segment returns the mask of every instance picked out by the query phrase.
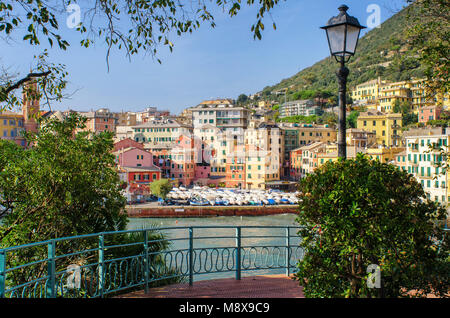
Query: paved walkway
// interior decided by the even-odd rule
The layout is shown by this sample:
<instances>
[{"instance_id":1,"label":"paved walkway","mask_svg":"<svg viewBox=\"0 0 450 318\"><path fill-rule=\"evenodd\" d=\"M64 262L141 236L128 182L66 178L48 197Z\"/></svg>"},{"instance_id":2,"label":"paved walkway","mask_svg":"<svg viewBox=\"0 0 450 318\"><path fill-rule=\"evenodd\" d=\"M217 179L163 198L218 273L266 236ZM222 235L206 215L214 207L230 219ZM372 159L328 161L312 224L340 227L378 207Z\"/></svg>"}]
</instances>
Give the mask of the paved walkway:
<instances>
[{"instance_id":1,"label":"paved walkway","mask_svg":"<svg viewBox=\"0 0 450 318\"><path fill-rule=\"evenodd\" d=\"M266 276L260 276L244 277L239 280L232 278L209 280L194 282L192 287L187 284L178 284L150 289L146 295L143 290L120 296L122 298L304 298L302 288L299 283L291 278L284 275L268 275Z\"/></svg>"}]
</instances>

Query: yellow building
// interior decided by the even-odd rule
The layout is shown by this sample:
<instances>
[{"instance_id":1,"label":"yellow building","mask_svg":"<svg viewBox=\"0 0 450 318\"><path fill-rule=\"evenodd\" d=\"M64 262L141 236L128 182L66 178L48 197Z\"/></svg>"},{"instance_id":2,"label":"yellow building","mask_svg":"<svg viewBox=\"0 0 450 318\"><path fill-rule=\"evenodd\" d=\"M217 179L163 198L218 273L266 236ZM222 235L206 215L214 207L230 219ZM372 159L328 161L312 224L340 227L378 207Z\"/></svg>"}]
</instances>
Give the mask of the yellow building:
<instances>
[{"instance_id":1,"label":"yellow building","mask_svg":"<svg viewBox=\"0 0 450 318\"><path fill-rule=\"evenodd\" d=\"M369 147L372 145L376 144L377 140L376 139L376 134L372 132L360 129L354 128L349 128L347 129L346 130L346 144L349 146L355 146L359 148Z\"/></svg>"},{"instance_id":2,"label":"yellow building","mask_svg":"<svg viewBox=\"0 0 450 318\"><path fill-rule=\"evenodd\" d=\"M377 104L379 88L384 82L380 78L373 80L358 85L350 92L351 98L352 96L353 101L360 104L371 105Z\"/></svg>"},{"instance_id":3,"label":"yellow building","mask_svg":"<svg viewBox=\"0 0 450 318\"><path fill-rule=\"evenodd\" d=\"M334 162L338 160L338 145L336 144L331 144L326 146L326 151L321 153L318 153L317 166L318 167L320 167L327 162ZM365 149L354 146L347 146L346 149L346 158L350 159L355 158L356 158L357 153L365 153Z\"/></svg>"},{"instance_id":4,"label":"yellow building","mask_svg":"<svg viewBox=\"0 0 450 318\"><path fill-rule=\"evenodd\" d=\"M396 102L401 103L408 102L412 103L411 91L410 86L411 88L411 83L404 81L400 82L386 83L379 87L378 98L378 110L384 112L394 112L394 106Z\"/></svg>"},{"instance_id":5,"label":"yellow building","mask_svg":"<svg viewBox=\"0 0 450 318\"><path fill-rule=\"evenodd\" d=\"M23 139L22 137L22 133L25 129L24 124L24 118L22 114L17 113L10 111L6 110L0 113L0 138L14 141L19 144L22 144Z\"/></svg>"},{"instance_id":6,"label":"yellow building","mask_svg":"<svg viewBox=\"0 0 450 318\"><path fill-rule=\"evenodd\" d=\"M395 156L400 153L405 151L405 147L392 147L388 148L384 147L379 147L377 148L371 148L365 149L365 154L374 160L378 160L383 163L386 163L391 162L395 160Z\"/></svg>"},{"instance_id":7,"label":"yellow building","mask_svg":"<svg viewBox=\"0 0 450 318\"><path fill-rule=\"evenodd\" d=\"M266 189L266 183L272 181L280 180L278 171L274 171L272 165L270 158L271 158L271 153L258 147L254 145L246 145L246 158L245 162L246 182L246 189Z\"/></svg>"},{"instance_id":8,"label":"yellow building","mask_svg":"<svg viewBox=\"0 0 450 318\"><path fill-rule=\"evenodd\" d=\"M412 110L416 113L418 113L419 109L428 106L432 106L436 105L438 106L442 106L446 108L450 106L450 96L448 93L444 94L435 94L435 96L428 96L430 95L426 87L426 82L423 80L413 80L410 84L411 93L412 97Z\"/></svg>"},{"instance_id":9,"label":"yellow building","mask_svg":"<svg viewBox=\"0 0 450 318\"><path fill-rule=\"evenodd\" d=\"M138 142L146 143L161 144L168 144L172 143L177 140L181 136L192 136L192 127L187 125L181 124L171 119L162 119L160 120L154 120L134 126L130 126L133 130L133 139Z\"/></svg>"},{"instance_id":10,"label":"yellow building","mask_svg":"<svg viewBox=\"0 0 450 318\"><path fill-rule=\"evenodd\" d=\"M401 146L401 137L402 133L401 129L402 125L402 115L398 113L386 113L369 111L369 112L360 113L360 114L357 120L357 128L367 131L376 133L377 144L385 146Z\"/></svg>"},{"instance_id":11,"label":"yellow building","mask_svg":"<svg viewBox=\"0 0 450 318\"><path fill-rule=\"evenodd\" d=\"M356 86L351 91L351 96L355 104L365 105L370 110L377 110L383 112L393 112L395 103L397 102L402 103L406 102L411 104L411 111L417 113L420 108L433 105L438 105L446 107L450 107L450 96L448 93L444 96L438 94L434 97L429 97L426 91L426 79L415 79L407 81L393 82L382 81L379 77L378 79L369 81Z\"/></svg>"},{"instance_id":12,"label":"yellow building","mask_svg":"<svg viewBox=\"0 0 450 318\"><path fill-rule=\"evenodd\" d=\"M352 146L347 146L347 158L356 158L357 153L362 153L364 154L373 160L378 160L384 163L394 161L396 155L400 153L405 151L405 147L394 147L388 148L384 147L368 148L361 148L354 145ZM336 144L327 145L326 151L318 154L318 168L327 162L334 162L338 160L338 150Z\"/></svg>"},{"instance_id":13,"label":"yellow building","mask_svg":"<svg viewBox=\"0 0 450 318\"><path fill-rule=\"evenodd\" d=\"M265 157L264 161L267 165L264 174L260 172L258 174L264 175L265 181L280 180L282 173L282 169L284 161L284 154L285 152L283 130L274 124L264 123L259 123L256 121L251 121L248 128L245 132L245 144L248 145L255 146L263 152Z\"/></svg>"}]
</instances>

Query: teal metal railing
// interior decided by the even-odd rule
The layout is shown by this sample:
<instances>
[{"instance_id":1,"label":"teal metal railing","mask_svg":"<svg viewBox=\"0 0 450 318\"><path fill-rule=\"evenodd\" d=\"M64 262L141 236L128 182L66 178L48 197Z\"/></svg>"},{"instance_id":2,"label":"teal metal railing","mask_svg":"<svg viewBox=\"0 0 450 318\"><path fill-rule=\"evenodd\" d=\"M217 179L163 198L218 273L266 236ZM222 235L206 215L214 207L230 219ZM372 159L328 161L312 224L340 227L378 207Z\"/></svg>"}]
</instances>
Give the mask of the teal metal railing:
<instances>
[{"instance_id":1,"label":"teal metal railing","mask_svg":"<svg viewBox=\"0 0 450 318\"><path fill-rule=\"evenodd\" d=\"M289 275L295 270L298 260L303 257L303 251L299 246L300 239L297 234L299 227L287 226L199 226L197 227L171 227L113 232L108 232L55 239L47 241L0 249L0 297L14 298L97 297L105 297L127 292L134 289L145 289L162 284L168 284L181 281L187 281L191 284L202 275L217 275L223 273L234 273L236 279L241 279L242 272L253 271L271 272L277 270ZM140 240L121 242L122 235L138 235ZM158 246L168 243L169 247L162 250Z\"/></svg>"}]
</instances>

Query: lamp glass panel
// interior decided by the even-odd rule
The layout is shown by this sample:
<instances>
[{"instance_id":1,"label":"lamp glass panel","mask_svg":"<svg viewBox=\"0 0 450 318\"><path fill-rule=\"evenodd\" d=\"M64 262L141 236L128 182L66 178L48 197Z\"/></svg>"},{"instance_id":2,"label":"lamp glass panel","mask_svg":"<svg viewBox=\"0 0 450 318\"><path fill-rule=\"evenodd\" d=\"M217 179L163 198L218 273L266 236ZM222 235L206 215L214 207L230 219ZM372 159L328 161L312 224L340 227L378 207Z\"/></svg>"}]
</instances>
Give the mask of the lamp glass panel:
<instances>
[{"instance_id":1,"label":"lamp glass panel","mask_svg":"<svg viewBox=\"0 0 450 318\"><path fill-rule=\"evenodd\" d=\"M332 55L337 55L341 56L343 53L344 49L345 29L345 25L340 25L336 26L330 27L326 29L329 41L330 49Z\"/></svg>"},{"instance_id":2,"label":"lamp glass panel","mask_svg":"<svg viewBox=\"0 0 450 318\"><path fill-rule=\"evenodd\" d=\"M359 28L351 25L348 25L347 28L347 36L346 55L353 55L355 52L358 39L360 30Z\"/></svg>"}]
</instances>

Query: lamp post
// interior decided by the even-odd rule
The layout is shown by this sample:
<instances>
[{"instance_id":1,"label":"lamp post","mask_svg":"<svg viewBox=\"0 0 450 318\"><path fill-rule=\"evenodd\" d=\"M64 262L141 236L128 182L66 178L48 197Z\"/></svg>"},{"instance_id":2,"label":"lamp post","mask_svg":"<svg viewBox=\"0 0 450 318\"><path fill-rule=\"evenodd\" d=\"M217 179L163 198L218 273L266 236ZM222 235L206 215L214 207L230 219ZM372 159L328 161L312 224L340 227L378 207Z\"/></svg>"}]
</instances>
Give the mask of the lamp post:
<instances>
[{"instance_id":1,"label":"lamp post","mask_svg":"<svg viewBox=\"0 0 450 318\"><path fill-rule=\"evenodd\" d=\"M340 65L340 67L337 72L339 88L339 120L338 143L338 157L346 159L346 87L349 70L345 65L355 53L360 32L364 28L355 17L350 16L347 14L348 6L342 5L338 8L340 12L338 15L329 19L327 25L320 28L325 29L331 54Z\"/></svg>"}]
</instances>

